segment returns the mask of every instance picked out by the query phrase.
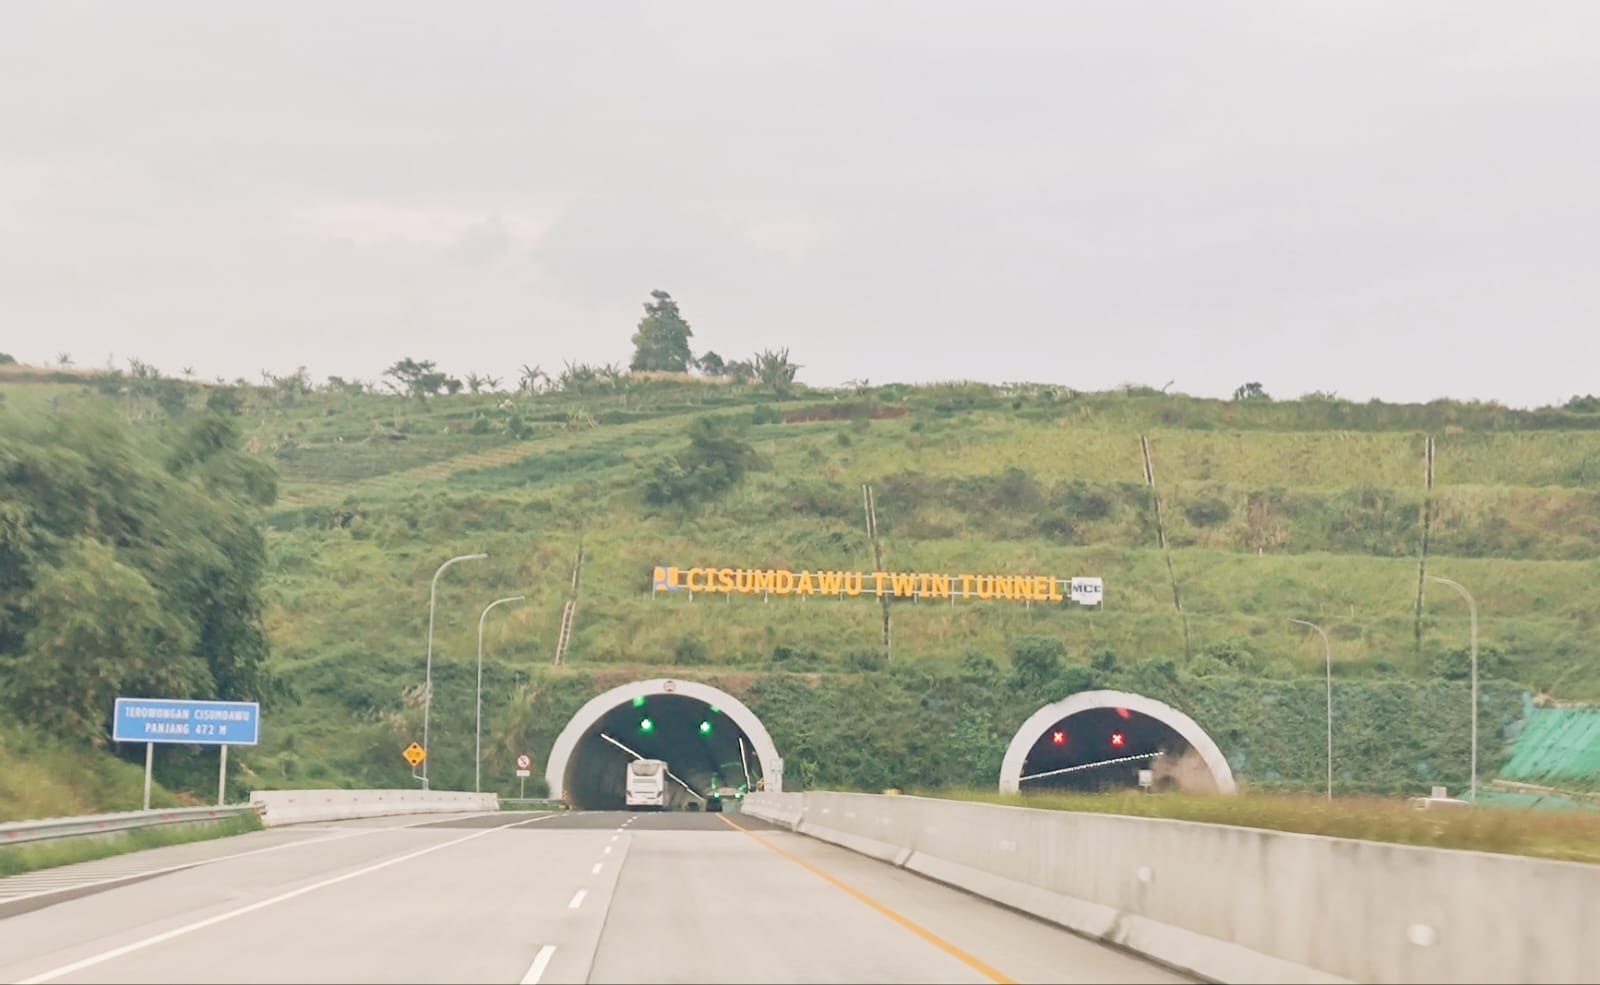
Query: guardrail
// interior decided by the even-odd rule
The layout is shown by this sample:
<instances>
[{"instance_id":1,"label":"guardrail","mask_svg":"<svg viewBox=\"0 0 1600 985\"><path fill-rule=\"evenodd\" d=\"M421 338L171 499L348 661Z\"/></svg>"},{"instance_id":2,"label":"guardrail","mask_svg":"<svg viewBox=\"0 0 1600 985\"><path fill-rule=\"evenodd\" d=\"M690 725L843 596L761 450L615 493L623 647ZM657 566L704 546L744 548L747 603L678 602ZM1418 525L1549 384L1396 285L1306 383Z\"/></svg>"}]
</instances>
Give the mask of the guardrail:
<instances>
[{"instance_id":1,"label":"guardrail","mask_svg":"<svg viewBox=\"0 0 1600 985\"><path fill-rule=\"evenodd\" d=\"M0 824L0 845L18 844L65 838L103 835L132 830L168 826L213 823L258 812L254 804L229 806L160 809L63 818L42 819Z\"/></svg>"},{"instance_id":2,"label":"guardrail","mask_svg":"<svg viewBox=\"0 0 1600 985\"><path fill-rule=\"evenodd\" d=\"M1216 981L1251 983L1495 981L1528 983L1593 981L1600 958L1600 866L1470 851L1418 847L1187 821L1067 812L913 797L811 792L749 794L743 812L897 865Z\"/></svg>"}]
</instances>

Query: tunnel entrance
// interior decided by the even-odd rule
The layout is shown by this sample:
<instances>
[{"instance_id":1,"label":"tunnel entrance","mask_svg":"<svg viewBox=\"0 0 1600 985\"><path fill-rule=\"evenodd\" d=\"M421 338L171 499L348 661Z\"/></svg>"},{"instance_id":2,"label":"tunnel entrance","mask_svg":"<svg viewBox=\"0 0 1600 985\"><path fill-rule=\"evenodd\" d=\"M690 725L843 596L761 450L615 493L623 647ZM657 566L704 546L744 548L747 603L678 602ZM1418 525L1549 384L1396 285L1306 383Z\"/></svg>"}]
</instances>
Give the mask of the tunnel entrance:
<instances>
[{"instance_id":1,"label":"tunnel entrance","mask_svg":"<svg viewBox=\"0 0 1600 985\"><path fill-rule=\"evenodd\" d=\"M736 698L716 688L696 682L663 679L626 684L590 700L568 723L553 746L545 774L553 795L563 797L577 810L625 810L626 766L638 756L665 761L670 774L667 785L668 810L716 810L740 789L782 790L782 761L759 719Z\"/></svg>"},{"instance_id":2,"label":"tunnel entrance","mask_svg":"<svg viewBox=\"0 0 1600 985\"><path fill-rule=\"evenodd\" d=\"M1001 792L1096 791L1139 788L1140 770L1151 770L1152 789L1233 794L1236 790L1231 770L1217 745L1189 716L1161 702L1128 692L1084 691L1041 708L1024 723L1010 742L1000 773Z\"/></svg>"}]
</instances>

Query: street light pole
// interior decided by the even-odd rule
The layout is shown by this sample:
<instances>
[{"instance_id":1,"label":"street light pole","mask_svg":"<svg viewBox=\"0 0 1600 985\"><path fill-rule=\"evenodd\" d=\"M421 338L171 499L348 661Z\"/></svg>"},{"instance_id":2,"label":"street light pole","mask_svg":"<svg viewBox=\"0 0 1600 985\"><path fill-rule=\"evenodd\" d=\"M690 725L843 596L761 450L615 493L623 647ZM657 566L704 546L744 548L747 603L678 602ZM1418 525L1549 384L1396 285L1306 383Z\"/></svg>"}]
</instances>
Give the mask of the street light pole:
<instances>
[{"instance_id":1,"label":"street light pole","mask_svg":"<svg viewBox=\"0 0 1600 985\"><path fill-rule=\"evenodd\" d=\"M475 740L475 792L481 792L481 700L484 624L489 611L499 604L523 600L526 596L515 596L497 599L484 608L481 615L478 630Z\"/></svg>"},{"instance_id":2,"label":"street light pole","mask_svg":"<svg viewBox=\"0 0 1600 985\"><path fill-rule=\"evenodd\" d=\"M1332 797L1332 711L1331 688L1331 648L1327 634L1320 626L1302 619L1289 619L1291 623L1303 625L1314 629L1321 635L1324 648L1325 658L1327 717L1327 799L1331 801Z\"/></svg>"},{"instance_id":3,"label":"street light pole","mask_svg":"<svg viewBox=\"0 0 1600 985\"><path fill-rule=\"evenodd\" d=\"M1471 696L1472 708L1471 723L1470 784L1469 800L1475 805L1477 782L1478 728L1478 664L1477 641L1477 620L1475 600L1465 587L1459 583L1450 579L1432 575L1425 575L1426 580L1440 583L1452 587L1466 600L1469 607L1470 630Z\"/></svg>"},{"instance_id":4,"label":"street light pole","mask_svg":"<svg viewBox=\"0 0 1600 985\"><path fill-rule=\"evenodd\" d=\"M434 620L437 584L440 576L449 566L461 561L488 558L488 553L474 553L450 558L440 565L432 579L430 590L430 597L425 690L425 707L423 748L425 753L429 753L429 728L431 713L431 670ZM428 774L430 755L423 760L423 772L421 778L424 790L430 789Z\"/></svg>"}]
</instances>

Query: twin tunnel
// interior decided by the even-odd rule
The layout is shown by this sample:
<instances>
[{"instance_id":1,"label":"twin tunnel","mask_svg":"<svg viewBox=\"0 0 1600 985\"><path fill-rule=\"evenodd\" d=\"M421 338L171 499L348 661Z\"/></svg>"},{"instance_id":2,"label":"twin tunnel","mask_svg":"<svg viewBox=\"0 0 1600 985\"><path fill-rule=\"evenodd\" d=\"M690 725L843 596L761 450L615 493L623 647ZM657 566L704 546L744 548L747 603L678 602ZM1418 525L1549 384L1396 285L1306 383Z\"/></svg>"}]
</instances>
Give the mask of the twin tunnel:
<instances>
[{"instance_id":1,"label":"twin tunnel","mask_svg":"<svg viewBox=\"0 0 1600 985\"><path fill-rule=\"evenodd\" d=\"M563 797L580 810L623 810L627 763L637 757L665 760L670 771L669 808L688 810L705 809L719 791L762 789L775 792L783 790L783 761L760 719L733 695L700 682L660 679L624 684L586 702L556 738L545 772L552 795ZM1230 766L1217 746L1192 718L1161 702L1128 692L1092 691L1075 694L1037 710L1017 731L1005 754L998 783L1002 792L1099 791L1147 786L1154 790L1235 793Z\"/></svg>"}]
</instances>

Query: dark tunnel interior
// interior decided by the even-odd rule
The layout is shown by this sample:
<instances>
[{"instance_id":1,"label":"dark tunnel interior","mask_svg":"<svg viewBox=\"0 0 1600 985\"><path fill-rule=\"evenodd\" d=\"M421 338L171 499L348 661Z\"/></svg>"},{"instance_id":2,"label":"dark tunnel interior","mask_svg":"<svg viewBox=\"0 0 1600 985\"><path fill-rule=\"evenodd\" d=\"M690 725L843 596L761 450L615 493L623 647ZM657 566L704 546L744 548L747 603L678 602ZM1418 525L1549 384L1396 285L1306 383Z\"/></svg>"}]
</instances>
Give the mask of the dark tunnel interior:
<instances>
[{"instance_id":1,"label":"dark tunnel interior","mask_svg":"<svg viewBox=\"0 0 1600 985\"><path fill-rule=\"evenodd\" d=\"M638 698L610 710L580 738L566 767L565 786L575 810L625 810L625 765L635 757L602 738L603 733L646 758L665 760L671 773L682 780L709 804L687 793L678 783L668 781L669 810L718 809L714 792L721 790L725 797L747 785L746 765L751 789L761 775L756 752L740 728L718 708L701 700L672 694L659 694Z\"/></svg>"},{"instance_id":2,"label":"dark tunnel interior","mask_svg":"<svg viewBox=\"0 0 1600 985\"><path fill-rule=\"evenodd\" d=\"M1195 751L1172 727L1153 717L1124 708L1106 707L1084 710L1057 721L1036 738L1024 763L1020 790L1025 794L1051 791L1098 792L1139 788L1139 770L1150 769L1153 775L1152 791L1177 790L1192 792L1215 792L1215 782ZM1073 767L1087 767L1045 776L1037 776ZM1161 756L1147 756L1160 751Z\"/></svg>"}]
</instances>

